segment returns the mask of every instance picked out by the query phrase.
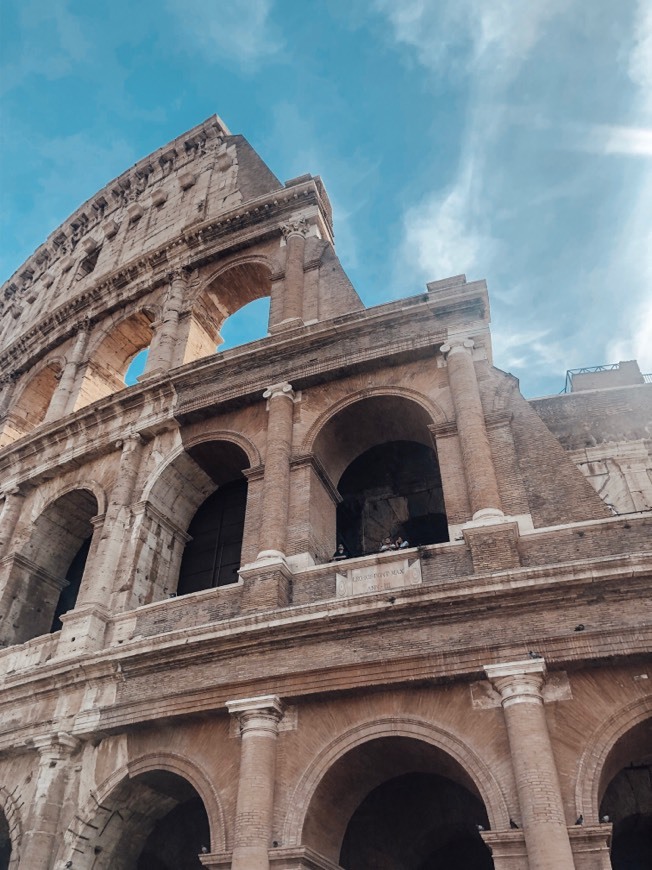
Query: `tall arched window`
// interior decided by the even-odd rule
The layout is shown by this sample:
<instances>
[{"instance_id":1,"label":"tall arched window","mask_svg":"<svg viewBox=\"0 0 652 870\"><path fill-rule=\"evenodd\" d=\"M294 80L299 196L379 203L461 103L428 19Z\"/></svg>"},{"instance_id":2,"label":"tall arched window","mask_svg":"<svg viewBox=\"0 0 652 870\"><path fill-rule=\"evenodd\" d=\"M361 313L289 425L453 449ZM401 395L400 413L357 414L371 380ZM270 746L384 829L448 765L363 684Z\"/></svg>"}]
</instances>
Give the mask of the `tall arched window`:
<instances>
[{"instance_id":1,"label":"tall arched window","mask_svg":"<svg viewBox=\"0 0 652 870\"><path fill-rule=\"evenodd\" d=\"M74 609L82 580L93 533L92 519L98 512L97 500L90 490L78 489L67 493L50 504L35 521L29 541L13 561L8 580L9 587L13 592L12 604L1 625L2 639L5 644L19 643L61 628L60 616Z\"/></svg>"}]
</instances>

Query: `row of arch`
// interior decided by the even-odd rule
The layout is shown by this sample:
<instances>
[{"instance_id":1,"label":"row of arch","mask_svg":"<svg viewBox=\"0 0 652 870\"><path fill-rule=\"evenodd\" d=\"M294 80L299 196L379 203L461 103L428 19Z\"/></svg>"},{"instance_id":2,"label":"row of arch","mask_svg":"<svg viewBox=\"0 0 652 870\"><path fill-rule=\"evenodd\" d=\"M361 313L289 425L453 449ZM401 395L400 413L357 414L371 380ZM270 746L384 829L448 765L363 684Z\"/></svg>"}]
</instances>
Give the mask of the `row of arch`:
<instances>
[{"instance_id":1,"label":"row of arch","mask_svg":"<svg viewBox=\"0 0 652 870\"><path fill-rule=\"evenodd\" d=\"M328 561L339 543L350 557L377 552L385 536L402 537L412 546L435 544L449 540L441 474L429 427L434 415L412 397L384 394L342 401L312 428L307 442L320 473L311 477L312 498L319 507L319 517L310 533L313 537L297 546L314 548L316 561ZM237 582L245 545L249 562L255 557L255 520L250 513L249 476L262 465L256 445L239 433L214 430L187 439L165 460L134 500L137 529L126 565L134 582L130 606ZM11 609L4 622L17 628L4 637L14 644L60 628L60 616L73 609L84 580L85 565L97 567L99 535L94 533L99 522L107 523L108 498L98 482L90 480L52 494L46 503L33 505L30 536L15 550ZM103 537L112 531L104 527Z\"/></svg>"},{"instance_id":2,"label":"row of arch","mask_svg":"<svg viewBox=\"0 0 652 870\"><path fill-rule=\"evenodd\" d=\"M184 273L182 293L175 299L156 298L142 301L131 311L109 316L86 334L84 323L64 356L55 352L20 380L13 391L6 411L8 418L0 434L0 447L28 433L44 421L72 413L135 382L136 370L129 372L132 361L140 355L142 367L168 370L214 353L223 345L225 323L238 313L234 344L243 343L266 335L269 309L257 304L271 295L273 266L267 258L249 256L234 263L225 265L204 280L190 281ZM174 320L172 334L166 337L173 345L171 355L158 353L161 336ZM72 383L63 387L71 393L62 401L54 399L67 371ZM152 360L145 362L151 352Z\"/></svg>"},{"instance_id":3,"label":"row of arch","mask_svg":"<svg viewBox=\"0 0 652 870\"><path fill-rule=\"evenodd\" d=\"M365 868L416 870L488 870L494 867L490 852L479 834L479 829L508 830L511 812L497 781L478 755L452 734L424 721L405 718L370 722L341 734L315 756L293 790L285 822L271 846L306 846L346 870ZM187 758L165 751L136 758L104 781L77 814L75 824L66 832L57 857L63 861L73 855L76 870L199 868L200 852L224 853L232 836L219 793L204 772ZM595 731L582 758L576 808L592 824L607 815L613 823L612 870L645 870L652 850L652 719L649 700L620 711L606 726ZM0 788L0 854L10 870L17 867L23 826L15 797Z\"/></svg>"}]
</instances>

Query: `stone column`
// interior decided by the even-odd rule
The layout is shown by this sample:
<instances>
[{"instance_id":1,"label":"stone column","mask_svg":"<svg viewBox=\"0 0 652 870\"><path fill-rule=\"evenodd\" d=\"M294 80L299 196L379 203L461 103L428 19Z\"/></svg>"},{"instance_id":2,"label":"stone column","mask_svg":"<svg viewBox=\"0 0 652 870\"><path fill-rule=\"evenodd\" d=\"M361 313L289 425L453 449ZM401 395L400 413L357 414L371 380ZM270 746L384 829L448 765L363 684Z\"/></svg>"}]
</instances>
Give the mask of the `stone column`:
<instances>
[{"instance_id":1,"label":"stone column","mask_svg":"<svg viewBox=\"0 0 652 870\"><path fill-rule=\"evenodd\" d=\"M77 396L75 386L78 372L86 351L90 332L90 323L87 319L78 324L76 337L71 351L64 366L62 373L45 415L45 423L72 413Z\"/></svg>"},{"instance_id":2,"label":"stone column","mask_svg":"<svg viewBox=\"0 0 652 870\"><path fill-rule=\"evenodd\" d=\"M4 505L0 517L0 559L4 557L8 552L10 548L11 542L22 508L24 500L24 496L20 491L19 487L15 487L4 492Z\"/></svg>"},{"instance_id":3,"label":"stone column","mask_svg":"<svg viewBox=\"0 0 652 870\"><path fill-rule=\"evenodd\" d=\"M441 349L447 360L448 377L455 413L471 510L474 519L503 515L496 477L487 434L484 412L482 406L472 354L474 343L470 338L447 341Z\"/></svg>"},{"instance_id":4,"label":"stone column","mask_svg":"<svg viewBox=\"0 0 652 870\"><path fill-rule=\"evenodd\" d=\"M282 716L281 700L276 696L262 696L254 698L226 702L230 714L237 717L240 726L241 752L231 870L269 870L268 851L272 844L272 830L277 741L279 723Z\"/></svg>"},{"instance_id":5,"label":"stone column","mask_svg":"<svg viewBox=\"0 0 652 870\"><path fill-rule=\"evenodd\" d=\"M300 325L303 321L304 264L305 242L309 227L305 218L282 225L281 229L286 242L285 275L283 293L282 320L280 325Z\"/></svg>"},{"instance_id":6,"label":"stone column","mask_svg":"<svg viewBox=\"0 0 652 870\"><path fill-rule=\"evenodd\" d=\"M16 384L18 380L18 376L15 372L11 374L3 375L0 379L0 421L4 418L8 411Z\"/></svg>"},{"instance_id":7,"label":"stone column","mask_svg":"<svg viewBox=\"0 0 652 870\"><path fill-rule=\"evenodd\" d=\"M178 269L171 272L168 277L170 284L168 292L160 322L154 325L154 332L145 367L143 377L167 371L173 366L176 357L175 353L178 335L179 318L188 285L188 275L184 269Z\"/></svg>"},{"instance_id":8,"label":"stone column","mask_svg":"<svg viewBox=\"0 0 652 870\"><path fill-rule=\"evenodd\" d=\"M485 666L485 673L500 695L504 713L521 814L521 821L528 855L529 870L574 870L574 865L557 771L544 710L542 692L546 669L543 659L528 660Z\"/></svg>"},{"instance_id":9,"label":"stone column","mask_svg":"<svg viewBox=\"0 0 652 870\"><path fill-rule=\"evenodd\" d=\"M286 550L289 501L290 461L292 438L294 391L289 383L283 382L270 386L262 396L268 400L268 421L263 493L262 517L260 534L258 559L265 558L283 558Z\"/></svg>"},{"instance_id":10,"label":"stone column","mask_svg":"<svg viewBox=\"0 0 652 870\"><path fill-rule=\"evenodd\" d=\"M34 797L30 810L20 852L19 870L49 870L53 858L61 841L60 817L70 773L70 757L79 744L77 739L66 733L61 732L35 739L34 743L39 753L39 763Z\"/></svg>"}]
</instances>

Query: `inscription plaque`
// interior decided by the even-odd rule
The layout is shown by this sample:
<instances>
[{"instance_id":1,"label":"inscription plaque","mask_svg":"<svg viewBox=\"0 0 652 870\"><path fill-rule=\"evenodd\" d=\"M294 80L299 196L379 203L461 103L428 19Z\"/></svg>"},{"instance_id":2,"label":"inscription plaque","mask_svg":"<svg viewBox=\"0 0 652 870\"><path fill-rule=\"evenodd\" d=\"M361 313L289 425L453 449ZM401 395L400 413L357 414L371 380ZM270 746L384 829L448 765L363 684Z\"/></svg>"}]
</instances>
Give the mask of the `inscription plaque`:
<instances>
[{"instance_id":1,"label":"inscription plaque","mask_svg":"<svg viewBox=\"0 0 652 870\"><path fill-rule=\"evenodd\" d=\"M372 565L348 570L346 574L336 574L336 597L346 597L417 585L422 583L420 559L408 560L410 559Z\"/></svg>"}]
</instances>

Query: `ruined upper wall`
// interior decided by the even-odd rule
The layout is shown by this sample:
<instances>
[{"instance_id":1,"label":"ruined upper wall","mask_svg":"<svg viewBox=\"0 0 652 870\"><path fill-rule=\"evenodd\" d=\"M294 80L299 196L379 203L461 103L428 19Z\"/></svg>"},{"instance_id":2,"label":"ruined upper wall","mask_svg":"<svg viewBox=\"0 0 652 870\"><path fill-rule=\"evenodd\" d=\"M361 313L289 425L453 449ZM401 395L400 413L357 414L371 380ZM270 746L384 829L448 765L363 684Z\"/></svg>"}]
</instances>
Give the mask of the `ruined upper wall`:
<instances>
[{"instance_id":1,"label":"ruined upper wall","mask_svg":"<svg viewBox=\"0 0 652 870\"><path fill-rule=\"evenodd\" d=\"M3 286L0 296L0 334L4 346L36 323L42 315L88 291L89 287L144 252L154 252L191 226L216 217L243 203L282 188L281 184L242 136L232 135L216 115L154 152L108 184L84 204L49 237Z\"/></svg>"},{"instance_id":2,"label":"ruined upper wall","mask_svg":"<svg viewBox=\"0 0 652 870\"><path fill-rule=\"evenodd\" d=\"M652 385L643 385L630 386L586 391L531 400L530 404L550 430L567 450L577 450L609 442L620 442L652 438Z\"/></svg>"}]
</instances>

